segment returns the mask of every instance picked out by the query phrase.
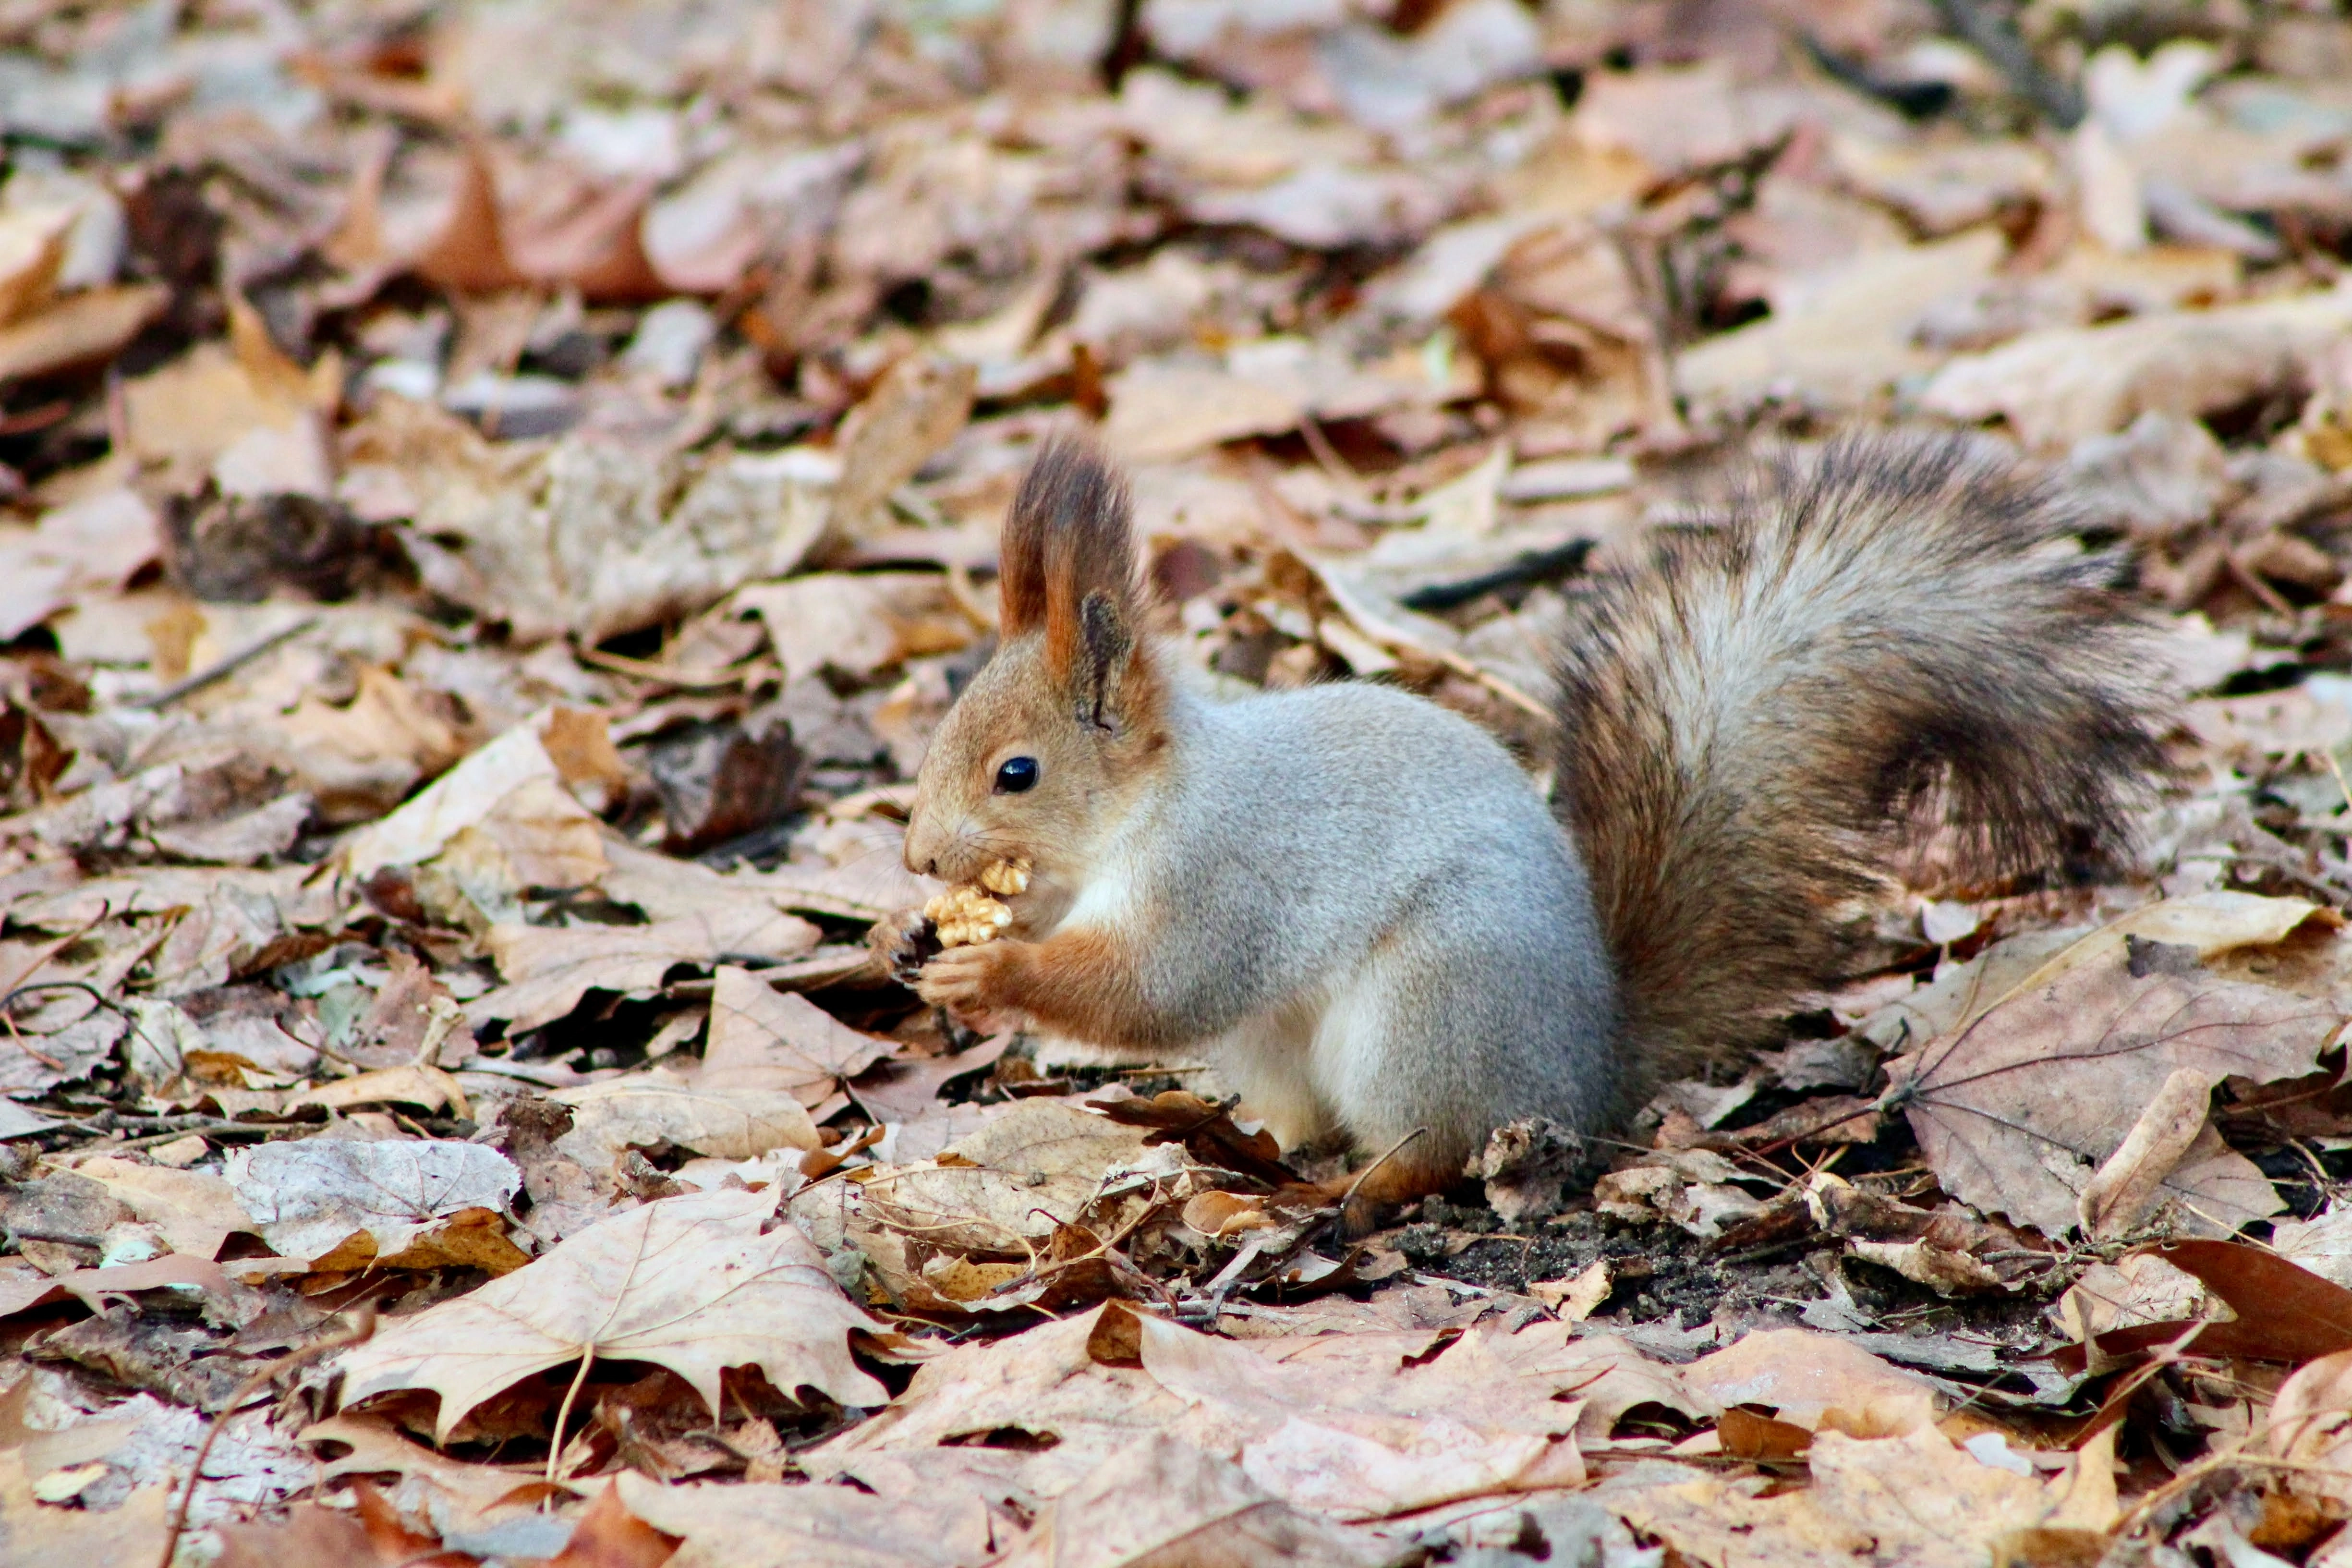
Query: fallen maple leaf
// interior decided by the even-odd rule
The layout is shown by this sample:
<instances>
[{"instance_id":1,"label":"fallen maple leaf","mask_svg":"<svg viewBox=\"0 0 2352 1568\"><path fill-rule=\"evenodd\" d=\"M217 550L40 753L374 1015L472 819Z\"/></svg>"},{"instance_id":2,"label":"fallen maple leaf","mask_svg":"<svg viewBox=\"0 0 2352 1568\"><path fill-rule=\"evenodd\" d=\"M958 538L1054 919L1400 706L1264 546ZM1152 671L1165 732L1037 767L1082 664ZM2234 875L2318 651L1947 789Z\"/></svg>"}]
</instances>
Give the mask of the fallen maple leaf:
<instances>
[{"instance_id":1,"label":"fallen maple leaf","mask_svg":"<svg viewBox=\"0 0 2352 1568\"><path fill-rule=\"evenodd\" d=\"M2046 1483L1979 1460L1930 1425L1895 1437L1864 1440L1832 1432L1817 1435L1808 1454L1814 1484L1807 1489L1759 1499L1749 1484L1710 1477L1612 1494L1603 1503L1645 1534L1656 1536L1688 1561L1753 1568L1810 1568L1816 1564L1901 1563L1919 1568L1974 1568L1995 1557L1994 1543L2011 1531L2042 1528L2106 1529L2116 1516L2114 1479L2091 1473L2113 1463L2104 1443L2085 1446L2074 1470Z\"/></svg>"},{"instance_id":2,"label":"fallen maple leaf","mask_svg":"<svg viewBox=\"0 0 2352 1568\"><path fill-rule=\"evenodd\" d=\"M1836 1335L1792 1328L1757 1331L1682 1370L1683 1384L1724 1408L1744 1405L1769 1405L1782 1421L1811 1431L1835 1431L1872 1437L1904 1434L1932 1425L1937 1413L1934 1385L1918 1374L1898 1368Z\"/></svg>"},{"instance_id":3,"label":"fallen maple leaf","mask_svg":"<svg viewBox=\"0 0 2352 1568\"><path fill-rule=\"evenodd\" d=\"M794 1093L811 1109L824 1103L843 1084L898 1050L898 1042L852 1029L801 995L778 992L755 974L730 964L716 968L709 1036L694 1086L706 1091L782 1090Z\"/></svg>"},{"instance_id":4,"label":"fallen maple leaf","mask_svg":"<svg viewBox=\"0 0 2352 1568\"><path fill-rule=\"evenodd\" d=\"M550 928L524 925L494 926L487 943L509 984L467 1004L467 1019L475 1025L504 1018L512 1037L569 1015L592 988L627 994L654 992L670 969L678 965L712 965L726 958L787 958L815 946L821 934L814 925L761 904L738 901L706 912L644 926Z\"/></svg>"},{"instance_id":5,"label":"fallen maple leaf","mask_svg":"<svg viewBox=\"0 0 2352 1568\"><path fill-rule=\"evenodd\" d=\"M521 1184L520 1173L505 1156L485 1146L456 1141L399 1140L364 1142L313 1139L234 1152L227 1163L227 1181L257 1223L264 1239L281 1256L309 1259L317 1268L383 1266L424 1242L419 1258L400 1266L426 1268L449 1259L429 1243L450 1228L442 1223L474 1210L488 1222L467 1260L503 1273L523 1263L498 1222ZM482 1240L504 1248L485 1258Z\"/></svg>"},{"instance_id":6,"label":"fallen maple leaf","mask_svg":"<svg viewBox=\"0 0 2352 1568\"><path fill-rule=\"evenodd\" d=\"M551 1098L573 1109L572 1127L555 1142L556 1150L599 1173L608 1170L625 1148L669 1144L718 1159L750 1160L781 1147L813 1151L821 1143L814 1125L798 1096L780 1089L737 1088L716 1093L681 1084L656 1073L647 1073L556 1092Z\"/></svg>"},{"instance_id":7,"label":"fallen maple leaf","mask_svg":"<svg viewBox=\"0 0 2352 1568\"><path fill-rule=\"evenodd\" d=\"M387 1324L373 1340L342 1356L346 1405L394 1389L426 1389L440 1394L436 1436L443 1440L467 1411L521 1379L583 1356L655 1363L685 1377L717 1415L723 1368L757 1365L780 1390L811 1384L844 1406L887 1404L887 1390L850 1358L846 1335L855 1331L882 1334L881 1327L845 1299L814 1246L787 1220L762 1236L761 1225L773 1211L776 1194L722 1190L682 1195L641 1206L572 1237L543 1258L467 1295Z\"/></svg>"},{"instance_id":8,"label":"fallen maple leaf","mask_svg":"<svg viewBox=\"0 0 2352 1568\"><path fill-rule=\"evenodd\" d=\"M1153 1436L1114 1456L1050 1504L1021 1547L1003 1561L1006 1568L1181 1568L1187 1565L1280 1563L1307 1568L1373 1568L1394 1560L1394 1545L1366 1531L1349 1529L1269 1495L1232 1462L1164 1436Z\"/></svg>"},{"instance_id":9,"label":"fallen maple leaf","mask_svg":"<svg viewBox=\"0 0 2352 1568\"><path fill-rule=\"evenodd\" d=\"M2235 1075L2261 1083L2308 1073L2343 1019L2335 1007L2268 987L2222 980L2201 969L2187 944L2110 942L2100 931L2053 959L1999 1004L1918 1051L1889 1063L1887 1104L1904 1109L1927 1163L1948 1194L2058 1237L2077 1223L2081 1194L2177 1070L2197 1068L2210 1085ZM2226 1234L2242 1222L2277 1211L2279 1200L2253 1165L2215 1141L2207 1150L2189 1150L2161 1184L2191 1223Z\"/></svg>"},{"instance_id":10,"label":"fallen maple leaf","mask_svg":"<svg viewBox=\"0 0 2352 1568\"><path fill-rule=\"evenodd\" d=\"M656 1531L683 1537L684 1543L671 1562L677 1568L798 1568L822 1563L829 1568L957 1568L981 1555L940 1518L946 1500L933 1494L919 1510L844 1485L710 1484L664 1485L632 1470L617 1477L618 1494L633 1516Z\"/></svg>"}]
</instances>

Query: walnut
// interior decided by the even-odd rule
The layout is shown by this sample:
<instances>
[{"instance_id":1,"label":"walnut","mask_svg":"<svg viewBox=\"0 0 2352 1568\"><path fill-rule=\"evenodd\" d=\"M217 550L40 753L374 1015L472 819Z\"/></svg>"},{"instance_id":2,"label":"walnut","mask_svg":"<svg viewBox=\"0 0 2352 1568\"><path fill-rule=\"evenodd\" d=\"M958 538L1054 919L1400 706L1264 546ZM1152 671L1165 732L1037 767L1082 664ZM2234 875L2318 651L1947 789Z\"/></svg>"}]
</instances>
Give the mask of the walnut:
<instances>
[{"instance_id":1,"label":"walnut","mask_svg":"<svg viewBox=\"0 0 2352 1568\"><path fill-rule=\"evenodd\" d=\"M1009 907L990 894L1016 895L1025 890L1029 881L1028 861L1024 859L997 861L981 871L977 883L958 885L927 901L922 910L933 927L942 949L988 942L1012 923L1013 913Z\"/></svg>"},{"instance_id":2,"label":"walnut","mask_svg":"<svg viewBox=\"0 0 2352 1568\"><path fill-rule=\"evenodd\" d=\"M996 861L982 870L978 877L979 885L993 894L1011 896L1025 892L1030 879L1030 862L1024 858Z\"/></svg>"},{"instance_id":3,"label":"walnut","mask_svg":"<svg viewBox=\"0 0 2352 1568\"><path fill-rule=\"evenodd\" d=\"M964 884L935 897L926 903L924 911L933 923L942 949L978 944L992 940L1012 920L1012 910L979 887Z\"/></svg>"}]
</instances>

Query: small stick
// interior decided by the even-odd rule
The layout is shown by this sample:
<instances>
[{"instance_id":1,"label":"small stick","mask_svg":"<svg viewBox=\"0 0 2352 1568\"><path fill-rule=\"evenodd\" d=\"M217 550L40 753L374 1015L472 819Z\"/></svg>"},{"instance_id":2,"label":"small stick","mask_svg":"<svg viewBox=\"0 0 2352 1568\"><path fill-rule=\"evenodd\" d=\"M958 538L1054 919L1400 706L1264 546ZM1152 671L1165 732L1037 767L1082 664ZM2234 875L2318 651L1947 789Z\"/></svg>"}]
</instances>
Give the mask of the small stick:
<instances>
[{"instance_id":1,"label":"small stick","mask_svg":"<svg viewBox=\"0 0 2352 1568\"><path fill-rule=\"evenodd\" d=\"M719 689L742 684L756 669L752 668L719 667L693 668L672 666L611 654L594 648L578 649L575 656L583 664L614 673L664 684L684 690Z\"/></svg>"},{"instance_id":2,"label":"small stick","mask_svg":"<svg viewBox=\"0 0 2352 1568\"><path fill-rule=\"evenodd\" d=\"M155 710L165 707L223 679L280 645L317 626L320 618L314 615L301 618L265 637L242 650L226 658L204 670L189 676L150 697L126 703L122 706L132 710Z\"/></svg>"},{"instance_id":3,"label":"small stick","mask_svg":"<svg viewBox=\"0 0 2352 1568\"><path fill-rule=\"evenodd\" d=\"M1357 1174L1334 1206L1341 1210L1352 1200L1370 1176L1412 1142L1429 1131L1428 1127L1423 1126L1412 1130Z\"/></svg>"},{"instance_id":4,"label":"small stick","mask_svg":"<svg viewBox=\"0 0 2352 1568\"><path fill-rule=\"evenodd\" d=\"M157 1568L171 1568L193 1501L193 1496L209 1454L223 1427L247 1397L283 1373L334 1351L362 1343L372 1337L377 1326L374 1306L372 1300L361 1306L358 1322L346 1333L320 1340L256 1371L236 1386L200 1441L187 1480L180 1492Z\"/></svg>"}]
</instances>

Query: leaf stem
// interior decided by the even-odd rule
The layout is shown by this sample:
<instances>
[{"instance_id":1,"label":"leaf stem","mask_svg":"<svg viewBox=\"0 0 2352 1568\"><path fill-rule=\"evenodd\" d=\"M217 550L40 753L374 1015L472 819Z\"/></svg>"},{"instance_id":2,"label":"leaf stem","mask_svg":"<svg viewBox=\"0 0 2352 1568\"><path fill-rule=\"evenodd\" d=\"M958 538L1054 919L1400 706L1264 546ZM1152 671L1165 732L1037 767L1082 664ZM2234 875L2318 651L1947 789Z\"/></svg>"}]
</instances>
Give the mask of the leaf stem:
<instances>
[{"instance_id":1,"label":"leaf stem","mask_svg":"<svg viewBox=\"0 0 2352 1568\"><path fill-rule=\"evenodd\" d=\"M594 1359L594 1346L591 1343L583 1345L579 1369L567 1392L556 1415L547 1464L546 1481L551 1487L559 1484L558 1469L563 1448L563 1435L570 1414Z\"/></svg>"}]
</instances>

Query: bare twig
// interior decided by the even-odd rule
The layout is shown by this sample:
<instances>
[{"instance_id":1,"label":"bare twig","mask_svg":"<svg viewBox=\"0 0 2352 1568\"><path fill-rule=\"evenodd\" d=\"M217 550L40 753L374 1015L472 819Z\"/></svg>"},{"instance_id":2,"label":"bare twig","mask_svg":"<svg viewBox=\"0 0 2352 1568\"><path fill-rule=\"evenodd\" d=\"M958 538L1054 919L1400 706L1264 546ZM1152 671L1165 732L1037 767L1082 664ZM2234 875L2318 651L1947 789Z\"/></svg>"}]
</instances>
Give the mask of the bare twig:
<instances>
[{"instance_id":1,"label":"bare twig","mask_svg":"<svg viewBox=\"0 0 2352 1568\"><path fill-rule=\"evenodd\" d=\"M320 617L310 615L286 626L199 672L191 675L149 697L125 703L126 709L152 710L163 709L225 678L278 647L318 626Z\"/></svg>"}]
</instances>

